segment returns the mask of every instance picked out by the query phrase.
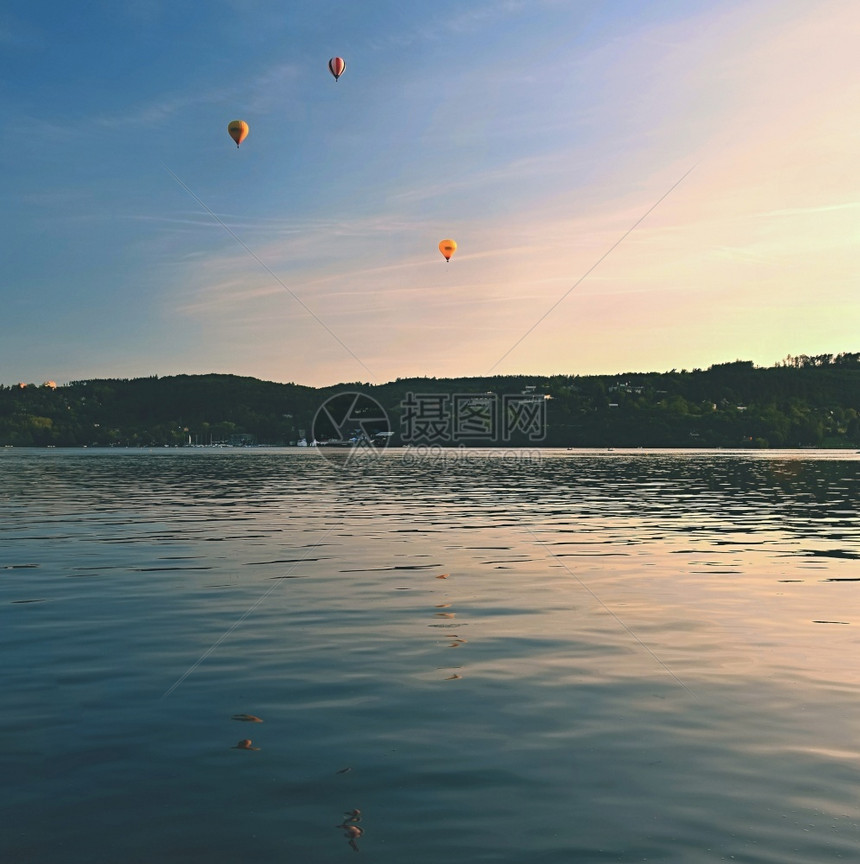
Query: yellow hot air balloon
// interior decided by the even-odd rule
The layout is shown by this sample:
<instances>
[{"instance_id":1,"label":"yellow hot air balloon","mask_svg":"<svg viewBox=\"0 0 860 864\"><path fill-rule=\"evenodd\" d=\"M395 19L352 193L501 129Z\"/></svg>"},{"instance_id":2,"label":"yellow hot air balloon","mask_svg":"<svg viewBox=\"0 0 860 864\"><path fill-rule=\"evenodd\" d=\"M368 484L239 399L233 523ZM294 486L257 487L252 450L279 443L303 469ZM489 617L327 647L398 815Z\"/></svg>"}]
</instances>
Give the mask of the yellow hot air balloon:
<instances>
[{"instance_id":1,"label":"yellow hot air balloon","mask_svg":"<svg viewBox=\"0 0 860 864\"><path fill-rule=\"evenodd\" d=\"M457 251L457 243L452 239L444 239L439 244L439 250L448 262L450 262L450 258Z\"/></svg>"},{"instance_id":2,"label":"yellow hot air balloon","mask_svg":"<svg viewBox=\"0 0 860 864\"><path fill-rule=\"evenodd\" d=\"M334 57L329 60L328 67L336 82L343 73L345 69L345 62L343 58L339 57Z\"/></svg>"},{"instance_id":3,"label":"yellow hot air balloon","mask_svg":"<svg viewBox=\"0 0 860 864\"><path fill-rule=\"evenodd\" d=\"M245 140L249 132L249 126L245 121L235 120L229 123L227 128L230 136L236 143L238 149L239 145Z\"/></svg>"}]
</instances>

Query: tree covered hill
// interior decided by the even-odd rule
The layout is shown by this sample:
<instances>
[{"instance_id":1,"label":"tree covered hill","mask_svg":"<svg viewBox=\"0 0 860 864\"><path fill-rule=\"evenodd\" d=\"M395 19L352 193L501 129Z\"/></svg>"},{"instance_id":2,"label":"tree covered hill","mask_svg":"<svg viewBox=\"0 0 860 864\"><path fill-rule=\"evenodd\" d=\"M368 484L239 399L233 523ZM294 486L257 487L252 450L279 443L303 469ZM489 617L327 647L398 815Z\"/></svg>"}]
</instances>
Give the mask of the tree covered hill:
<instances>
[{"instance_id":1,"label":"tree covered hill","mask_svg":"<svg viewBox=\"0 0 860 864\"><path fill-rule=\"evenodd\" d=\"M502 376L449 379L402 379L381 385L354 383L319 389L228 375L199 375L78 381L60 387L53 384L0 386L0 446L140 446L232 444L286 445L312 435L317 410L331 397L351 390L374 398L389 416L394 443L590 447L860 447L860 353L847 354L791 357L774 367L760 368L747 361L719 364L703 370L607 375ZM512 405L520 399L541 413L530 428L510 422ZM437 422L415 425L415 418L430 411ZM481 436L481 412L496 412ZM471 425L459 423L471 411Z\"/></svg>"}]
</instances>

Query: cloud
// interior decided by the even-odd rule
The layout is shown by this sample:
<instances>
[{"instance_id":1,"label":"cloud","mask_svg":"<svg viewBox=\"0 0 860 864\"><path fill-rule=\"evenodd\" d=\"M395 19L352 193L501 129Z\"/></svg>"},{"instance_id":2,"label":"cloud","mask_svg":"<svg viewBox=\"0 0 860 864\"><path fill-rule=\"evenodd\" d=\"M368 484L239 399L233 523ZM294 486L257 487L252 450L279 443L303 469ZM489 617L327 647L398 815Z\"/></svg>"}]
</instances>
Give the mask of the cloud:
<instances>
[{"instance_id":1,"label":"cloud","mask_svg":"<svg viewBox=\"0 0 860 864\"><path fill-rule=\"evenodd\" d=\"M424 20L412 18L401 28L396 27L384 34L373 38L371 44L381 50L387 50L394 46L403 48L412 47L420 43L430 44L461 36L468 36L485 32L508 19L528 13L534 14L539 8L557 6L557 0L491 0L493 2L451 3L436 6L431 14Z\"/></svg>"},{"instance_id":2,"label":"cloud","mask_svg":"<svg viewBox=\"0 0 860 864\"><path fill-rule=\"evenodd\" d=\"M287 111L298 104L298 86L304 74L303 68L294 63L279 63L266 69L250 81L243 89L243 102L247 107L249 114L267 114L275 110L282 112Z\"/></svg>"},{"instance_id":3,"label":"cloud","mask_svg":"<svg viewBox=\"0 0 860 864\"><path fill-rule=\"evenodd\" d=\"M244 82L234 82L229 85L164 94L129 107L121 112L99 115L85 123L93 122L100 126L113 129L127 127L159 127L193 108L232 102L241 102L249 114L261 115L272 112L276 107L281 111L289 101L290 94L295 93L301 74L300 67L294 64L277 63L264 69Z\"/></svg>"},{"instance_id":4,"label":"cloud","mask_svg":"<svg viewBox=\"0 0 860 864\"><path fill-rule=\"evenodd\" d=\"M6 50L27 49L43 49L45 45L44 34L37 28L4 10L0 14L0 43Z\"/></svg>"},{"instance_id":5,"label":"cloud","mask_svg":"<svg viewBox=\"0 0 860 864\"><path fill-rule=\"evenodd\" d=\"M235 100L241 90L234 84L229 86L211 88L204 91L199 90L170 93L158 96L129 107L123 111L110 114L101 114L82 122L96 124L104 128L115 129L130 127L145 127L150 128L162 126L190 109Z\"/></svg>"},{"instance_id":6,"label":"cloud","mask_svg":"<svg viewBox=\"0 0 860 864\"><path fill-rule=\"evenodd\" d=\"M358 157L378 161L354 183L345 169L336 207L295 206L284 219L240 213L234 196L218 216L250 251L190 200L178 211L127 216L152 225L184 228L180 239L163 233L155 244L169 276L161 299L165 316L203 334L205 356L238 358L249 374L261 374L254 357L307 383L367 377L350 350L383 378L411 374L481 374L555 303L559 303L499 369L552 371L699 366L756 352L761 363L799 349L790 339L850 338L848 322L860 320L854 285L860 195L855 166L860 136L860 82L844 73L854 61L858 13L853 5L834 1L816 7L790 2L717 5L682 20L630 24L600 45L556 60L551 71L542 67L540 38L505 71L500 92L484 88L495 72L480 58L457 73L465 83L456 108L426 119L424 103L410 103L409 120L373 115L387 137L375 146L366 130L354 133ZM295 95L301 72L290 64L273 64L244 82L258 111ZM167 122L192 96L178 94L139 106L117 123ZM465 8L448 26L479 33L494 12L505 17L525 13L523 3ZM606 253L696 161L698 168L607 257ZM435 249L442 236L455 236L461 248L448 266ZM465 141L483 142L484 150L449 159ZM211 91L212 101L234 91Z\"/></svg>"}]
</instances>

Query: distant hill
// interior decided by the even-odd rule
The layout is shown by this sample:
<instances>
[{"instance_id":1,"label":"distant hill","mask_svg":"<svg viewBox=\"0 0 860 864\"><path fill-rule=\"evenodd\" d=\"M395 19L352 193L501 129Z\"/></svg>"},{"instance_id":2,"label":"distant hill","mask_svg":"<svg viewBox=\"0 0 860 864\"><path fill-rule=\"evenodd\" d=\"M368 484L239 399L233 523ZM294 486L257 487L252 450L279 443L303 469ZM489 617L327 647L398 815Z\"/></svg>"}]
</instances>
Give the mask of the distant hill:
<instances>
[{"instance_id":1,"label":"distant hill","mask_svg":"<svg viewBox=\"0 0 860 864\"><path fill-rule=\"evenodd\" d=\"M321 423L323 405L354 409L337 431L342 439L362 430L370 436L388 430L393 445L601 447L827 447L860 448L860 353L833 355L790 357L774 367L758 368L748 361L719 364L703 370L607 375L502 376L448 379L425 378L401 379L381 385L352 384L315 388L228 375L183 375L134 379L98 379L57 386L53 384L0 386L0 446L91 446L290 445L328 429L327 437L338 437L334 426ZM359 399L336 396L345 393L363 394Z\"/></svg>"}]
</instances>

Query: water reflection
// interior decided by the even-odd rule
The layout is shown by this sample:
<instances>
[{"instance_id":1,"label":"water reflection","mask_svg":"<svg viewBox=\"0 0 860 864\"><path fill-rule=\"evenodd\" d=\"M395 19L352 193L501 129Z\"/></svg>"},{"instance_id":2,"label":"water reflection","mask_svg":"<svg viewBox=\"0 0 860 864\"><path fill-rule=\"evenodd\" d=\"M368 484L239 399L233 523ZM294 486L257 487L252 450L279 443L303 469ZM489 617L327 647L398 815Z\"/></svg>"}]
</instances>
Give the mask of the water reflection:
<instances>
[{"instance_id":1,"label":"water reflection","mask_svg":"<svg viewBox=\"0 0 860 864\"><path fill-rule=\"evenodd\" d=\"M348 845L355 851L360 851L356 841L364 835L364 828L355 823L361 822L361 811L357 809L345 812L345 818L342 823L335 827L343 830L343 835L348 841Z\"/></svg>"},{"instance_id":2,"label":"water reflection","mask_svg":"<svg viewBox=\"0 0 860 864\"><path fill-rule=\"evenodd\" d=\"M469 464L384 456L352 473L305 452L31 452L0 453L0 644L4 653L1 768L16 781L6 792L10 828L0 840L0 859L48 862L138 861L328 860L337 813L356 802L373 815L373 853L381 861L663 860L834 861L858 856L857 719L860 531L857 457L838 454L549 453L521 464L475 456ZM347 810L337 827L353 850L364 842L355 810ZM223 735L228 720L264 724L258 742ZM260 758L227 753L261 745Z\"/></svg>"}]
</instances>

